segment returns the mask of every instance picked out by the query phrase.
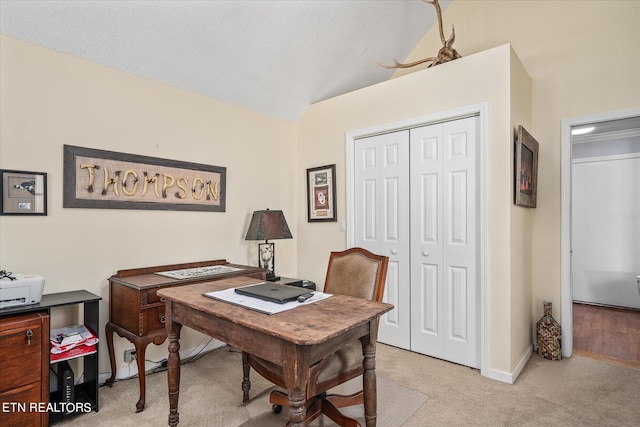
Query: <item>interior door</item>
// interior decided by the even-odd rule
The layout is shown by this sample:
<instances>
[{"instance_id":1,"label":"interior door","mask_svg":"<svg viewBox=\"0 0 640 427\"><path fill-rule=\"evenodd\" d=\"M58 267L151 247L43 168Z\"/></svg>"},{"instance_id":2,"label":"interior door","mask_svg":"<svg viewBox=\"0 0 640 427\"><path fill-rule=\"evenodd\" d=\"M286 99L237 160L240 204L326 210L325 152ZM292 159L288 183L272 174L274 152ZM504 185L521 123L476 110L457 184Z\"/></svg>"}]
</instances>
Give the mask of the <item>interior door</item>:
<instances>
[{"instance_id":1,"label":"interior door","mask_svg":"<svg viewBox=\"0 0 640 427\"><path fill-rule=\"evenodd\" d=\"M388 272L383 300L394 305L394 309L382 316L379 328L379 341L405 349L410 349L409 230L409 131L400 131L356 140L354 181L356 189L355 217L355 244L378 254L389 256Z\"/></svg>"},{"instance_id":2,"label":"interior door","mask_svg":"<svg viewBox=\"0 0 640 427\"><path fill-rule=\"evenodd\" d=\"M629 183L640 183L640 137L636 137L635 145L628 139L610 137L595 138L574 144L572 164L572 231L572 293L574 301L636 309L640 309L640 288L637 277L640 273L640 186Z\"/></svg>"},{"instance_id":3,"label":"interior door","mask_svg":"<svg viewBox=\"0 0 640 427\"><path fill-rule=\"evenodd\" d=\"M478 346L479 326L477 264L478 231L477 220L478 201L477 192L477 116L413 129L410 134L410 156L411 194L410 199L411 223L411 350L436 357L473 367L479 367Z\"/></svg>"}]
</instances>

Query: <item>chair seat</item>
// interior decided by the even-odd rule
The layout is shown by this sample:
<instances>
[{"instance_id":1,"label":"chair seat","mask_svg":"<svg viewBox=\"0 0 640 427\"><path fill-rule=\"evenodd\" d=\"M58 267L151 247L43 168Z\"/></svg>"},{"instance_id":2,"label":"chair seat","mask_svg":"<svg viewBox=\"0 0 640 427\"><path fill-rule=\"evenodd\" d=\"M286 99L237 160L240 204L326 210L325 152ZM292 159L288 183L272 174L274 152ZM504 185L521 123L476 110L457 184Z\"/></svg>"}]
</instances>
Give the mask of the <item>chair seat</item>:
<instances>
[{"instance_id":1,"label":"chair seat","mask_svg":"<svg viewBox=\"0 0 640 427\"><path fill-rule=\"evenodd\" d=\"M362 352L362 346L359 340L353 340L335 352L325 367L321 371L318 377L318 382L323 383L332 380L345 372L355 370L359 370L362 366L363 357ZM263 374L265 374L264 370L280 378L284 377L282 366L251 355L251 365ZM312 364L312 368L323 361L319 361ZM283 383L278 386L285 387Z\"/></svg>"},{"instance_id":2,"label":"chair seat","mask_svg":"<svg viewBox=\"0 0 640 427\"><path fill-rule=\"evenodd\" d=\"M362 368L363 358L362 349L362 345L359 340L353 340L334 353L330 361L327 365L321 372L318 377L318 382L323 383L335 378L342 373L360 368Z\"/></svg>"}]
</instances>

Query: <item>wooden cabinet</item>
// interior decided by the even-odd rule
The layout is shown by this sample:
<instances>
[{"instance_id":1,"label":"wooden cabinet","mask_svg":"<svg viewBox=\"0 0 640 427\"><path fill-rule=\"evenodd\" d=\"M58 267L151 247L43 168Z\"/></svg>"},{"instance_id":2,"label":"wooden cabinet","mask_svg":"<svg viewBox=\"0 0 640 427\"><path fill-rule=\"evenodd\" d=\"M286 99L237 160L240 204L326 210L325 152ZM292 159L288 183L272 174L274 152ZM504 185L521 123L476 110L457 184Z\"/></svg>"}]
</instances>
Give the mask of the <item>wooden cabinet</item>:
<instances>
[{"instance_id":1,"label":"wooden cabinet","mask_svg":"<svg viewBox=\"0 0 640 427\"><path fill-rule=\"evenodd\" d=\"M5 308L0 311L0 391L0 426L48 426L66 417L65 411L60 409L59 403L63 401L58 391L50 393L50 322L51 308L82 304L84 308L84 324L93 332L97 334L99 321L99 302L101 297L85 290L78 290L44 295L39 303ZM82 411L74 410L72 416L89 410L98 411L98 351L92 354L83 356L82 382L75 384L75 403L84 403ZM35 405L22 408L16 404L20 402L29 402Z\"/></svg>"},{"instance_id":2,"label":"wooden cabinet","mask_svg":"<svg viewBox=\"0 0 640 427\"><path fill-rule=\"evenodd\" d=\"M169 287L180 286L202 282L219 280L231 277L248 276L262 280L266 280L266 271L260 268L227 263L224 259L218 260L120 270L109 279L109 321L105 328L111 367L111 377L105 381L111 388L116 376L116 360L113 342L114 333L127 339L135 346L140 388L140 397L136 405L136 412L143 411L145 403L145 356L147 347L151 342L159 346L168 338L165 326L165 301L156 294L158 290ZM205 275L194 274L178 278L168 277L162 274L171 271L193 269L201 269L218 266L221 271Z\"/></svg>"},{"instance_id":3,"label":"wooden cabinet","mask_svg":"<svg viewBox=\"0 0 640 427\"><path fill-rule=\"evenodd\" d=\"M2 373L0 377L0 408L2 425L17 427L48 426L48 413L46 409L49 398L49 319L48 313L38 312L9 316L0 318L0 360L2 364Z\"/></svg>"}]
</instances>

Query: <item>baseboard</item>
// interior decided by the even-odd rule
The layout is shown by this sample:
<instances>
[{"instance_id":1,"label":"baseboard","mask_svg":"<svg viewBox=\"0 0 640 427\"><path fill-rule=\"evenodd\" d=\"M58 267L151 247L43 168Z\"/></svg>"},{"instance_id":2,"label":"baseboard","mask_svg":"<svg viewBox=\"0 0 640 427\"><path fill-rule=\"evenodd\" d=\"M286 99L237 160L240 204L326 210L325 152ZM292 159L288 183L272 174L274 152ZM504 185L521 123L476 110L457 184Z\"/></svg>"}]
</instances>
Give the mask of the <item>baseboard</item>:
<instances>
[{"instance_id":1,"label":"baseboard","mask_svg":"<svg viewBox=\"0 0 640 427\"><path fill-rule=\"evenodd\" d=\"M188 358L200 353L207 353L226 345L225 343L212 339L203 347L198 346L180 351L181 360L184 362L185 358ZM136 361L127 363L121 368L123 361L117 364L118 368L116 372L116 381L133 377L138 373ZM158 363L147 361L145 363L145 373L162 367L162 362ZM100 374L99 379L99 384L102 385L111 375L109 372L104 374Z\"/></svg>"},{"instance_id":2,"label":"baseboard","mask_svg":"<svg viewBox=\"0 0 640 427\"><path fill-rule=\"evenodd\" d=\"M485 376L489 378L510 384L513 384L524 368L531 357L533 353L533 347L531 344L520 359L515 368L512 372L503 371L498 369L489 368Z\"/></svg>"}]
</instances>

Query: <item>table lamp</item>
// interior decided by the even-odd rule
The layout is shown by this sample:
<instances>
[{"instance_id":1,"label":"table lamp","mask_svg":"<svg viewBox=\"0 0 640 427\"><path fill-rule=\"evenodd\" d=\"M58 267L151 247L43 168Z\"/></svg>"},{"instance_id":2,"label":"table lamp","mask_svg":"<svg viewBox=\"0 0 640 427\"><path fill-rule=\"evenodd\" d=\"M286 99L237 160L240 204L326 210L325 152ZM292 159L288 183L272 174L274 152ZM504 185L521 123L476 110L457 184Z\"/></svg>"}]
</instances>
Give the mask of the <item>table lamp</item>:
<instances>
[{"instance_id":1,"label":"table lamp","mask_svg":"<svg viewBox=\"0 0 640 427\"><path fill-rule=\"evenodd\" d=\"M275 243L268 243L268 240L279 239L287 239L292 238L292 236L282 211L265 209L254 212L246 235L245 240L265 240L265 243L260 243L258 247L258 266L267 270L266 277L268 281L276 281L281 278L275 275Z\"/></svg>"}]
</instances>

